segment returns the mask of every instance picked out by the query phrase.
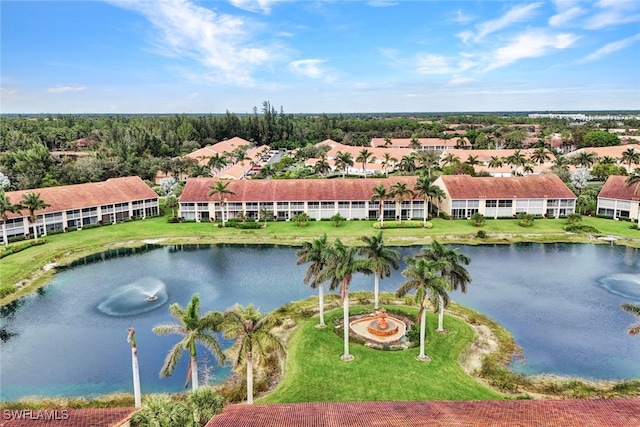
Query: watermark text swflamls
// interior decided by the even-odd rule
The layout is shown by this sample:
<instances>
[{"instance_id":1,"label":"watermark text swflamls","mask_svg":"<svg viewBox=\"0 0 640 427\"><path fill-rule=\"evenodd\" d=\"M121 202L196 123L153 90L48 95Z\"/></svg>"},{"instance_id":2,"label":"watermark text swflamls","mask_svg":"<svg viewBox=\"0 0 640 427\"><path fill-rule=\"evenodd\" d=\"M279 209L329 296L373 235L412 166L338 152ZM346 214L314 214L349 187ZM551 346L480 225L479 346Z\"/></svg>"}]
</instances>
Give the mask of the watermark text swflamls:
<instances>
[{"instance_id":1,"label":"watermark text swflamls","mask_svg":"<svg viewBox=\"0 0 640 427\"><path fill-rule=\"evenodd\" d=\"M11 420L69 420L69 412L65 409L60 410L3 410L2 415L2 419L6 421Z\"/></svg>"}]
</instances>

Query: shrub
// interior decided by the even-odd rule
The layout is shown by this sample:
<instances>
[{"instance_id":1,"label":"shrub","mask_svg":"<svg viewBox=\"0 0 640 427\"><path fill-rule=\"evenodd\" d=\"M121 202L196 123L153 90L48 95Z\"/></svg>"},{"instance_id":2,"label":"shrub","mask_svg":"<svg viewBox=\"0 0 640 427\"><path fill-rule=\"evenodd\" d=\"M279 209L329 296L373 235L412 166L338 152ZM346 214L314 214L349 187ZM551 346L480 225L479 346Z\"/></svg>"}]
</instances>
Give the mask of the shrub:
<instances>
[{"instance_id":1,"label":"shrub","mask_svg":"<svg viewBox=\"0 0 640 427\"><path fill-rule=\"evenodd\" d=\"M483 215L478 212L475 212L471 217L472 222L473 220L473 225L476 227L480 227L484 226L485 222L485 218L484 215Z\"/></svg>"},{"instance_id":2,"label":"shrub","mask_svg":"<svg viewBox=\"0 0 640 427\"><path fill-rule=\"evenodd\" d=\"M483 230L479 230L476 234L476 238L483 239L485 239L487 236L486 232Z\"/></svg>"},{"instance_id":3,"label":"shrub","mask_svg":"<svg viewBox=\"0 0 640 427\"><path fill-rule=\"evenodd\" d=\"M517 216L518 222L519 220L518 224L523 227L529 227L533 225L534 219L533 215L532 215L525 213L521 213Z\"/></svg>"},{"instance_id":4,"label":"shrub","mask_svg":"<svg viewBox=\"0 0 640 427\"><path fill-rule=\"evenodd\" d=\"M134 413L131 419L131 425L134 427L163 427L184 426L193 424L193 415L189 407L186 403L175 401L169 394L162 394L149 396L138 411Z\"/></svg>"},{"instance_id":5,"label":"shrub","mask_svg":"<svg viewBox=\"0 0 640 427\"><path fill-rule=\"evenodd\" d=\"M180 221L181 220L177 217L173 216L169 216L167 219L167 222L170 223L179 223Z\"/></svg>"},{"instance_id":6,"label":"shrub","mask_svg":"<svg viewBox=\"0 0 640 427\"><path fill-rule=\"evenodd\" d=\"M187 395L187 401L191 407L194 421L200 425L203 426L216 414L220 413L222 411L225 401L224 397L215 391L212 387L205 386L199 388L195 391L191 392Z\"/></svg>"},{"instance_id":7,"label":"shrub","mask_svg":"<svg viewBox=\"0 0 640 427\"><path fill-rule=\"evenodd\" d=\"M579 233L586 233L595 234L599 233L599 230L591 226L587 225L583 225L577 224L579 225L566 225L564 226L564 230L568 232Z\"/></svg>"}]
</instances>

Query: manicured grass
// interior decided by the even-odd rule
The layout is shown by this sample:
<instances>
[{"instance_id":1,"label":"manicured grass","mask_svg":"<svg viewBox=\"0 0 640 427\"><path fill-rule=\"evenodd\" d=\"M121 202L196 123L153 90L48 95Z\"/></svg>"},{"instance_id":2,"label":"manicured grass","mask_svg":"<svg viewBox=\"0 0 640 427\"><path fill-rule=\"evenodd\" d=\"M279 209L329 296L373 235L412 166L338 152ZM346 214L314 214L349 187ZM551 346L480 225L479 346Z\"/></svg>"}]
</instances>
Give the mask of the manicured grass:
<instances>
[{"instance_id":1,"label":"manicured grass","mask_svg":"<svg viewBox=\"0 0 640 427\"><path fill-rule=\"evenodd\" d=\"M77 258L117 247L142 245L146 241L160 239L162 244L192 243L236 243L300 245L325 233L330 239L341 238L346 244L358 244L360 237L375 234L374 221L343 221L340 227L334 227L331 221L310 221L306 227L299 227L293 222L269 222L267 228L255 230L242 230L231 228L218 228L216 224L195 222L175 224L168 224L165 216L47 236L45 245L36 246L0 259L0 284L19 284L25 280L36 279L28 286L0 300L0 305L6 304L17 297L30 292L49 281L52 271L43 272L42 268L53 261L64 265ZM443 243L454 242L470 244L526 242L582 242L607 243L598 241L590 241L586 235L567 234L563 229L566 219L537 219L531 228L520 227L517 220L487 220L483 228L474 227L471 221L430 219L434 226L430 229L384 229L385 242L390 245L428 245L435 237ZM631 223L597 218L584 218L583 223L597 228L601 233L625 237L617 243L640 247L640 230L630 230ZM486 239L475 238L476 233L482 229L488 234Z\"/></svg>"},{"instance_id":2,"label":"manicured grass","mask_svg":"<svg viewBox=\"0 0 640 427\"><path fill-rule=\"evenodd\" d=\"M303 320L291 336L284 378L273 392L257 401L263 403L342 401L396 401L419 400L482 400L503 398L500 394L484 386L463 371L458 362L461 353L466 350L474 339L474 331L461 320L447 316L445 320L445 328L449 330L449 334L440 334L434 331L437 320L434 313L428 313L427 340L426 354L433 359L428 363L415 360L419 352L418 347L399 351L385 351L372 349L359 344L350 344L350 353L356 357L353 361L344 362L339 359L343 351L342 337L335 334L331 319L343 316L340 309L329 312L326 316L327 328L323 329L314 328L318 321L317 317ZM394 306L389 308L405 310L411 318L416 316L416 308ZM363 311L364 307L352 307L351 314Z\"/></svg>"}]
</instances>

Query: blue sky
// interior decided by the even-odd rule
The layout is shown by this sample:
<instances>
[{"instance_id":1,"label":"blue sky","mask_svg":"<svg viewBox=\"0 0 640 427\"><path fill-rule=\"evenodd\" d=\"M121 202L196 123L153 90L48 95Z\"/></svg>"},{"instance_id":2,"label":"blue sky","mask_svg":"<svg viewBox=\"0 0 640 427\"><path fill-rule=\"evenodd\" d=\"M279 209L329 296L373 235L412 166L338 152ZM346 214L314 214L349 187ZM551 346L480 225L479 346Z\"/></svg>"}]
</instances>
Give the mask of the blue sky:
<instances>
[{"instance_id":1,"label":"blue sky","mask_svg":"<svg viewBox=\"0 0 640 427\"><path fill-rule=\"evenodd\" d=\"M265 100L288 113L411 112L640 109L640 0L558 1L312 1L266 0L195 1L191 0L0 1L1 31L0 81L2 113L198 113L249 112Z\"/></svg>"}]
</instances>

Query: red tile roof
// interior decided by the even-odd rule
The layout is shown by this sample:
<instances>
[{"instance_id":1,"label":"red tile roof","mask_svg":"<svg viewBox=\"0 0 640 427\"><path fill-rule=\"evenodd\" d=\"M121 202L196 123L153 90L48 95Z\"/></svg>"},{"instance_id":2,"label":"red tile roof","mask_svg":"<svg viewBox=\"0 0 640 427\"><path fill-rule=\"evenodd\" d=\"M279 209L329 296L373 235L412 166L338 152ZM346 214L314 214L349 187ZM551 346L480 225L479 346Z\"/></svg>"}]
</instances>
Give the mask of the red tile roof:
<instances>
[{"instance_id":1,"label":"red tile roof","mask_svg":"<svg viewBox=\"0 0 640 427\"><path fill-rule=\"evenodd\" d=\"M484 427L488 426L519 427L606 427L640 427L640 399L615 399L597 400L583 399L578 400L522 400L439 402L369 402L284 404L262 405L231 405L226 407L221 414L215 416L207 423L206 427L297 427L302 426L325 427L387 426L436 427Z\"/></svg>"},{"instance_id":2,"label":"red tile roof","mask_svg":"<svg viewBox=\"0 0 640 427\"><path fill-rule=\"evenodd\" d=\"M34 410L2 411L2 417L0 420L0 427L112 427L121 426L130 416L137 409L133 408L101 408L99 409L63 409L42 411Z\"/></svg>"},{"instance_id":3,"label":"red tile roof","mask_svg":"<svg viewBox=\"0 0 640 427\"><path fill-rule=\"evenodd\" d=\"M387 188L398 181L406 183L408 187L412 190L418 177L412 176L404 177L355 179L286 179L224 181L229 183L228 188L236 194L227 195L227 202L234 202L247 201L254 202L289 201L351 201L370 200L374 187L382 184ZM218 195L208 196L209 187L214 185L218 179L212 178L193 178L188 179L180 198L180 202L193 202L218 201Z\"/></svg>"},{"instance_id":4,"label":"red tile roof","mask_svg":"<svg viewBox=\"0 0 640 427\"><path fill-rule=\"evenodd\" d=\"M630 186L626 184L627 176L619 176L611 175L607 180L598 195L598 198L604 198L636 201L640 200L640 190L634 193L637 187L637 185Z\"/></svg>"},{"instance_id":5,"label":"red tile roof","mask_svg":"<svg viewBox=\"0 0 640 427\"><path fill-rule=\"evenodd\" d=\"M472 177L468 175L442 175L435 181L443 183L451 199L492 199L539 198L553 198L576 199L575 195L562 181L556 174L542 174L517 177Z\"/></svg>"},{"instance_id":6,"label":"red tile roof","mask_svg":"<svg viewBox=\"0 0 640 427\"><path fill-rule=\"evenodd\" d=\"M40 194L40 198L51 206L35 213L39 214L109 204L145 199L154 199L159 196L139 177L134 177L113 178L103 182L53 187L7 192L10 202L15 204L20 202L23 194L33 193ZM15 214L8 214L9 218L24 216L29 214L25 210L21 215Z\"/></svg>"}]
</instances>

